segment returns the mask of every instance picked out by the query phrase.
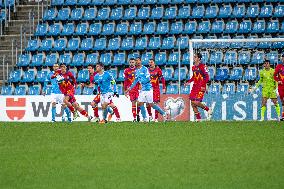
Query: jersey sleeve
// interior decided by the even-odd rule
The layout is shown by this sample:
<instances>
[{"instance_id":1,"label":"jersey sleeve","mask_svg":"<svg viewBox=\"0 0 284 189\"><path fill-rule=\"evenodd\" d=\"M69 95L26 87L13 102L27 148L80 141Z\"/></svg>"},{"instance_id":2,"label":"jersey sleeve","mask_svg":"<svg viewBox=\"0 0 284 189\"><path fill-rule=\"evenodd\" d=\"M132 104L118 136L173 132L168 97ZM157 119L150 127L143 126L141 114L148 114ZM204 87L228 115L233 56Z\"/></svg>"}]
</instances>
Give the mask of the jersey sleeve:
<instances>
[{"instance_id":1,"label":"jersey sleeve","mask_svg":"<svg viewBox=\"0 0 284 189\"><path fill-rule=\"evenodd\" d=\"M260 78L258 82L256 84L256 88L257 88L261 85L263 84L263 72L261 69L260 74Z\"/></svg>"},{"instance_id":2,"label":"jersey sleeve","mask_svg":"<svg viewBox=\"0 0 284 189\"><path fill-rule=\"evenodd\" d=\"M126 90L129 85L129 82L127 74L127 69L125 69L124 72L124 84L123 82L124 86L124 90Z\"/></svg>"},{"instance_id":3,"label":"jersey sleeve","mask_svg":"<svg viewBox=\"0 0 284 189\"><path fill-rule=\"evenodd\" d=\"M163 89L166 89L166 84L165 80L163 76L162 70L159 68L158 69L158 74L159 78L162 83Z\"/></svg>"},{"instance_id":4,"label":"jersey sleeve","mask_svg":"<svg viewBox=\"0 0 284 189\"><path fill-rule=\"evenodd\" d=\"M73 74L71 73L73 72L69 72L68 75L71 79L74 86L75 85L76 86L77 85L76 80Z\"/></svg>"},{"instance_id":5,"label":"jersey sleeve","mask_svg":"<svg viewBox=\"0 0 284 189\"><path fill-rule=\"evenodd\" d=\"M201 83L205 86L209 80L209 76L207 67L204 65L203 65L201 70L203 74L203 83Z\"/></svg>"},{"instance_id":6,"label":"jersey sleeve","mask_svg":"<svg viewBox=\"0 0 284 189\"><path fill-rule=\"evenodd\" d=\"M277 83L279 80L278 74L279 72L279 65L277 65L274 72L274 79Z\"/></svg>"}]
</instances>

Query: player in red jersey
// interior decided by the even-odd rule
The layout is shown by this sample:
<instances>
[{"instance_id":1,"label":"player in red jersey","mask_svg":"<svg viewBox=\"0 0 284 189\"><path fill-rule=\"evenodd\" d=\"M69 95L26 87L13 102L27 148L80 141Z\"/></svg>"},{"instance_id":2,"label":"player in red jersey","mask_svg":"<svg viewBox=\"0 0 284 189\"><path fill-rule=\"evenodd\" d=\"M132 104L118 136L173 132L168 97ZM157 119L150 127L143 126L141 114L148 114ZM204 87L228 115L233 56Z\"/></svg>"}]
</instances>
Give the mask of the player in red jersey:
<instances>
[{"instance_id":1,"label":"player in red jersey","mask_svg":"<svg viewBox=\"0 0 284 189\"><path fill-rule=\"evenodd\" d=\"M64 99L63 101L67 106L73 114L73 119L76 119L78 116L76 112L77 109L83 116L87 117L90 122L92 118L92 116L89 116L87 112L82 108L79 105L76 101L75 96L75 88L77 84L75 78L71 72L67 70L67 68L65 64L60 64L60 70L59 70L56 72L54 74L51 78L56 78L58 82L60 91L64 94Z\"/></svg>"},{"instance_id":2,"label":"player in red jersey","mask_svg":"<svg viewBox=\"0 0 284 189\"><path fill-rule=\"evenodd\" d=\"M284 121L284 53L282 56L282 64L280 63L276 66L274 74L274 78L278 83L278 91L279 95L282 105L282 118L279 120Z\"/></svg>"},{"instance_id":3,"label":"player in red jersey","mask_svg":"<svg viewBox=\"0 0 284 189\"><path fill-rule=\"evenodd\" d=\"M163 87L163 93L167 92L166 91L166 85L165 80L163 76L162 71L159 67L155 65L154 59L150 59L149 62L149 67L148 69L150 74L152 87L153 87L153 102L155 103L159 103L160 101L160 86L159 84L161 80ZM149 122L153 121L152 113L151 109L152 110L151 106L148 103L147 105L147 110L149 117ZM155 122L158 122L158 117L159 113L156 109L155 111Z\"/></svg>"},{"instance_id":4,"label":"player in red jersey","mask_svg":"<svg viewBox=\"0 0 284 189\"><path fill-rule=\"evenodd\" d=\"M198 53L194 55L194 64L192 68L193 75L188 82L185 83L185 85L190 85L191 82L194 82L193 86L190 93L189 97L191 101L191 105L193 109L196 119L196 121L201 121L201 116L198 110L198 107L202 108L208 112L208 116L207 119L210 119L212 114L211 110L206 106L202 103L203 98L206 90L206 85L209 80L209 76L208 74L207 67L203 64L201 63L202 55Z\"/></svg>"},{"instance_id":5,"label":"player in red jersey","mask_svg":"<svg viewBox=\"0 0 284 189\"><path fill-rule=\"evenodd\" d=\"M130 87L133 82L135 78L135 72L136 68L135 67L136 62L134 58L131 58L129 61L129 67L124 70L124 89L125 91ZM136 106L137 101L139 94L139 84L137 84L129 93L130 101L132 102L132 106L133 122L140 121L139 112L140 108Z\"/></svg>"}]
</instances>

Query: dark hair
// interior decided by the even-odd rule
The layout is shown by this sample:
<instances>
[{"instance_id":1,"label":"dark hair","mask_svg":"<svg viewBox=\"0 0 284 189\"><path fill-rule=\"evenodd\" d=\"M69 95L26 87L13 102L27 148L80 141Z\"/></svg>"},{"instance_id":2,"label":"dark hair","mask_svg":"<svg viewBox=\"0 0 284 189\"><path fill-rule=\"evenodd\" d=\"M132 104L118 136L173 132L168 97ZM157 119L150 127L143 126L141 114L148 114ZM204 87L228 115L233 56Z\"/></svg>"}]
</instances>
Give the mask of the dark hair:
<instances>
[{"instance_id":1,"label":"dark hair","mask_svg":"<svg viewBox=\"0 0 284 189\"><path fill-rule=\"evenodd\" d=\"M149 61L154 61L155 62L153 58L150 58Z\"/></svg>"},{"instance_id":2,"label":"dark hair","mask_svg":"<svg viewBox=\"0 0 284 189\"><path fill-rule=\"evenodd\" d=\"M134 61L132 60L136 61L135 60L134 58L130 58L129 61Z\"/></svg>"},{"instance_id":3,"label":"dark hair","mask_svg":"<svg viewBox=\"0 0 284 189\"><path fill-rule=\"evenodd\" d=\"M196 56L200 59L202 59L202 54L200 53L196 53Z\"/></svg>"},{"instance_id":4,"label":"dark hair","mask_svg":"<svg viewBox=\"0 0 284 189\"><path fill-rule=\"evenodd\" d=\"M264 63L269 63L270 65L270 60L265 60Z\"/></svg>"},{"instance_id":5,"label":"dark hair","mask_svg":"<svg viewBox=\"0 0 284 189\"><path fill-rule=\"evenodd\" d=\"M284 57L284 54L282 54L282 57Z\"/></svg>"},{"instance_id":6,"label":"dark hair","mask_svg":"<svg viewBox=\"0 0 284 189\"><path fill-rule=\"evenodd\" d=\"M60 63L59 67L60 66L61 67L62 66L66 66L66 67L68 66L64 63Z\"/></svg>"},{"instance_id":7,"label":"dark hair","mask_svg":"<svg viewBox=\"0 0 284 189\"><path fill-rule=\"evenodd\" d=\"M95 64L98 65L102 67L103 68L104 68L104 64L102 62L99 62Z\"/></svg>"},{"instance_id":8,"label":"dark hair","mask_svg":"<svg viewBox=\"0 0 284 189\"><path fill-rule=\"evenodd\" d=\"M92 67L94 70L94 65L90 64L86 67Z\"/></svg>"},{"instance_id":9,"label":"dark hair","mask_svg":"<svg viewBox=\"0 0 284 189\"><path fill-rule=\"evenodd\" d=\"M134 59L137 60L137 59L141 60L140 56L138 56Z\"/></svg>"}]
</instances>

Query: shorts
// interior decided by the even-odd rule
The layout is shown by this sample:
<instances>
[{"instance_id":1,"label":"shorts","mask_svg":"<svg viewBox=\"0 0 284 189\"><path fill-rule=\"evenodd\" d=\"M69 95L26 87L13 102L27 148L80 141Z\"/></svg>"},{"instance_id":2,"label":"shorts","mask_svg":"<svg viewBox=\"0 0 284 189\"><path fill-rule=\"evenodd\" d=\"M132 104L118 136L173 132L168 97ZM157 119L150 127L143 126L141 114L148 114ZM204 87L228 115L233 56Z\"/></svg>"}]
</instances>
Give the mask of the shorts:
<instances>
[{"instance_id":1,"label":"shorts","mask_svg":"<svg viewBox=\"0 0 284 189\"><path fill-rule=\"evenodd\" d=\"M132 102L138 100L139 95L139 91L137 90L131 90L129 93L130 101Z\"/></svg>"},{"instance_id":2,"label":"shorts","mask_svg":"<svg viewBox=\"0 0 284 189\"><path fill-rule=\"evenodd\" d=\"M51 100L52 98L51 102L54 103L54 102L58 104L63 104L64 95L63 94L59 94L51 93Z\"/></svg>"},{"instance_id":3,"label":"shorts","mask_svg":"<svg viewBox=\"0 0 284 189\"><path fill-rule=\"evenodd\" d=\"M263 89L262 92L262 97L265 98L276 99L277 97L277 93L276 95L275 89Z\"/></svg>"},{"instance_id":4,"label":"shorts","mask_svg":"<svg viewBox=\"0 0 284 189\"><path fill-rule=\"evenodd\" d=\"M151 91L139 91L139 93L138 102L151 103L153 103L153 90L149 90Z\"/></svg>"},{"instance_id":5,"label":"shorts","mask_svg":"<svg viewBox=\"0 0 284 189\"><path fill-rule=\"evenodd\" d=\"M99 104L100 102L100 94L99 94L95 96L93 100L94 103Z\"/></svg>"},{"instance_id":6,"label":"shorts","mask_svg":"<svg viewBox=\"0 0 284 189\"><path fill-rule=\"evenodd\" d=\"M113 93L109 92L105 94L101 94L100 100L101 104L105 104L105 103L109 104L112 103L112 99Z\"/></svg>"},{"instance_id":7,"label":"shorts","mask_svg":"<svg viewBox=\"0 0 284 189\"><path fill-rule=\"evenodd\" d=\"M76 102L75 95L75 89L74 88L72 89L67 90L64 94L65 96L69 96L69 102L72 104Z\"/></svg>"},{"instance_id":8,"label":"shorts","mask_svg":"<svg viewBox=\"0 0 284 189\"><path fill-rule=\"evenodd\" d=\"M196 89L193 88L190 93L189 98L191 101L197 101L202 102L202 101L204 97L205 91L201 91L200 88Z\"/></svg>"},{"instance_id":9,"label":"shorts","mask_svg":"<svg viewBox=\"0 0 284 189\"><path fill-rule=\"evenodd\" d=\"M281 100L284 100L284 86L278 86L278 90L279 96Z\"/></svg>"},{"instance_id":10,"label":"shorts","mask_svg":"<svg viewBox=\"0 0 284 189\"><path fill-rule=\"evenodd\" d=\"M153 102L158 103L160 102L160 90L158 89L153 89Z\"/></svg>"}]
</instances>

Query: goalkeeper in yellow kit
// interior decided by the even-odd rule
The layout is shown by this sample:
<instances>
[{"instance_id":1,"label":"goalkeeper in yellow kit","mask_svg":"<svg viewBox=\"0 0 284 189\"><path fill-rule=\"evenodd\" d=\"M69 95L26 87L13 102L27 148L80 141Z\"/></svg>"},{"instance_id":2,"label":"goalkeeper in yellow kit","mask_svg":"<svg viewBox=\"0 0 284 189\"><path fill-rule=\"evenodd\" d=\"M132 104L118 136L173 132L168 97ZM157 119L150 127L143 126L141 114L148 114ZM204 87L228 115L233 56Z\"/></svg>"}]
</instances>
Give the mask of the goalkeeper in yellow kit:
<instances>
[{"instance_id":1,"label":"goalkeeper in yellow kit","mask_svg":"<svg viewBox=\"0 0 284 189\"><path fill-rule=\"evenodd\" d=\"M277 92L276 94L277 88L277 83L274 79L274 69L270 67L270 62L269 60L265 60L264 63L264 69L261 70L259 74L260 74L260 79L257 83L255 87L251 90L251 92L255 91L261 84L262 86L262 98L261 117L261 121L265 120L264 119L264 115L267 108L266 109L267 100L270 99L271 99L274 104L275 108L278 118L279 121L280 119L280 107L278 103L277 96Z\"/></svg>"}]
</instances>

